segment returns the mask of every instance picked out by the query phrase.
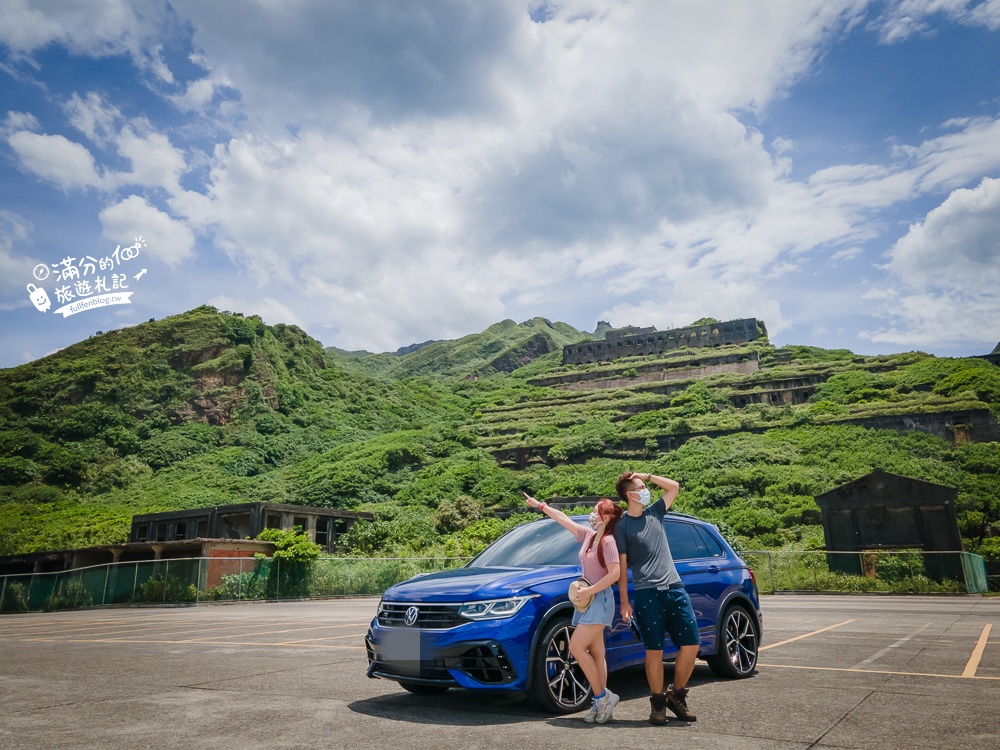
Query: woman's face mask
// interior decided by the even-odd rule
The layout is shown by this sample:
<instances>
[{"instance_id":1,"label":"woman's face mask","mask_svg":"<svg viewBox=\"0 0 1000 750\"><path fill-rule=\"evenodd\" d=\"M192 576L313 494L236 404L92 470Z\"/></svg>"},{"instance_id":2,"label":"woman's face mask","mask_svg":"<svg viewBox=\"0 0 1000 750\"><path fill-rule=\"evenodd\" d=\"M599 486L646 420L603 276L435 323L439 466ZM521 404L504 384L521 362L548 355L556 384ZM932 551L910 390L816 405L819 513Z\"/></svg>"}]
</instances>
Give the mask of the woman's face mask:
<instances>
[{"instance_id":1,"label":"woman's face mask","mask_svg":"<svg viewBox=\"0 0 1000 750\"><path fill-rule=\"evenodd\" d=\"M592 511L589 517L589 523L591 527L596 530L603 522L600 516L596 511Z\"/></svg>"},{"instance_id":2,"label":"woman's face mask","mask_svg":"<svg viewBox=\"0 0 1000 750\"><path fill-rule=\"evenodd\" d=\"M649 504L651 497L649 489L644 486L642 489L635 491L638 495L638 501L641 505L645 506Z\"/></svg>"}]
</instances>

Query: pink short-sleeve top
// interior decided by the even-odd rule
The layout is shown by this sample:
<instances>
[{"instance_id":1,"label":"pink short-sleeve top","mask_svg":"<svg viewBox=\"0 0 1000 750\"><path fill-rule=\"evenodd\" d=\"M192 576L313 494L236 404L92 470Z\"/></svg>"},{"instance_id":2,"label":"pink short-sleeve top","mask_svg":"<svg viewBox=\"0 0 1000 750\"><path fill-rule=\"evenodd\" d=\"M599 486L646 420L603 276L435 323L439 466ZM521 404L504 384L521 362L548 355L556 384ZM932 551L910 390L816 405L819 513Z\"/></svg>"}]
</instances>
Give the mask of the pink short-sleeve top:
<instances>
[{"instance_id":1,"label":"pink short-sleeve top","mask_svg":"<svg viewBox=\"0 0 1000 750\"><path fill-rule=\"evenodd\" d=\"M596 583L608 574L608 568L600 563L597 546L592 546L594 536L598 532L580 527L576 532L577 539L582 543L579 557L582 569L582 575L592 584ZM619 555L616 543L612 534L604 536L599 544L603 548L605 563L610 564L619 562Z\"/></svg>"}]
</instances>

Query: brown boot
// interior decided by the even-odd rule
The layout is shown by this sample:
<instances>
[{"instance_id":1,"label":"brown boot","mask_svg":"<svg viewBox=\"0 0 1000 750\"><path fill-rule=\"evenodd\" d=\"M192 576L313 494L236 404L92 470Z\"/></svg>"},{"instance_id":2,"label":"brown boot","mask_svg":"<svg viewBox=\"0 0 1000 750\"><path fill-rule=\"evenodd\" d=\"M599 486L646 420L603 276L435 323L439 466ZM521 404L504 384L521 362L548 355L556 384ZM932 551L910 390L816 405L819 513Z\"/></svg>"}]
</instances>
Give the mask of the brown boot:
<instances>
[{"instance_id":1,"label":"brown boot","mask_svg":"<svg viewBox=\"0 0 1000 750\"><path fill-rule=\"evenodd\" d=\"M649 719L651 724L661 726L667 724L666 710L667 706L667 698L666 694L660 693L655 693L650 696L651 711Z\"/></svg>"},{"instance_id":2,"label":"brown boot","mask_svg":"<svg viewBox=\"0 0 1000 750\"><path fill-rule=\"evenodd\" d=\"M693 722L697 720L697 716L688 709L687 700L688 689L675 690L672 685L668 689L665 695L666 705L678 718L684 721Z\"/></svg>"}]
</instances>

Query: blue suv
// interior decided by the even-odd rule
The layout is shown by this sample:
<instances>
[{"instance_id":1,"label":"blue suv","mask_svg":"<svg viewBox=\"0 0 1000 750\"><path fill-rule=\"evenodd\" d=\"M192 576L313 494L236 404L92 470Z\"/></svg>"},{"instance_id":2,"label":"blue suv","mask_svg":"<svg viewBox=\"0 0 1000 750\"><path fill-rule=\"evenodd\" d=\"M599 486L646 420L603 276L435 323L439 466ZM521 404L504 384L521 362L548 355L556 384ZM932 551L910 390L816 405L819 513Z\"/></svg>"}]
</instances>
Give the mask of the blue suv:
<instances>
[{"instance_id":1,"label":"blue suv","mask_svg":"<svg viewBox=\"0 0 1000 750\"><path fill-rule=\"evenodd\" d=\"M497 691L525 691L533 704L550 713L571 713L584 708L591 696L590 686L569 650L572 608L567 596L568 584L579 575L578 541L554 522L546 518L511 529L462 569L419 575L386 590L366 637L369 677L394 680L411 693L442 694L452 687ZM712 525L687 515L667 513L663 520L677 568L690 595L698 621L702 642L699 654L717 675L733 678L749 677L756 668L762 625L755 575ZM606 636L608 671L644 663L644 649L631 627L617 615L619 594L615 585L616 617ZM677 648L668 642L664 651L665 662L673 659Z\"/></svg>"}]
</instances>

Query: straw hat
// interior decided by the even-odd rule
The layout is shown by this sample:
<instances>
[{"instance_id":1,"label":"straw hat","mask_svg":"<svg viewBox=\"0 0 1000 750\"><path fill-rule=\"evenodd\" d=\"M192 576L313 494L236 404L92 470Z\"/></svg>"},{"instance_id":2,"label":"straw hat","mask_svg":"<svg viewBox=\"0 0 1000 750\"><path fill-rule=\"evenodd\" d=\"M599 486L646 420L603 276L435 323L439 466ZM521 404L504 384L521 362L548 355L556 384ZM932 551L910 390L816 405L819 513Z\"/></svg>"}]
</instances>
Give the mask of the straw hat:
<instances>
[{"instance_id":1,"label":"straw hat","mask_svg":"<svg viewBox=\"0 0 1000 750\"><path fill-rule=\"evenodd\" d=\"M580 588L591 585L587 579L581 577L571 583L568 590L568 595L571 602L577 611L582 612L586 610L590 605L594 598L593 594L582 596L579 592Z\"/></svg>"}]
</instances>

